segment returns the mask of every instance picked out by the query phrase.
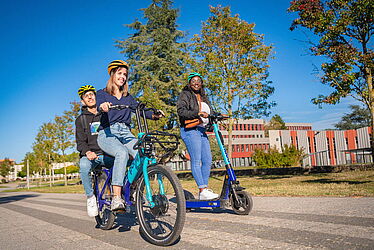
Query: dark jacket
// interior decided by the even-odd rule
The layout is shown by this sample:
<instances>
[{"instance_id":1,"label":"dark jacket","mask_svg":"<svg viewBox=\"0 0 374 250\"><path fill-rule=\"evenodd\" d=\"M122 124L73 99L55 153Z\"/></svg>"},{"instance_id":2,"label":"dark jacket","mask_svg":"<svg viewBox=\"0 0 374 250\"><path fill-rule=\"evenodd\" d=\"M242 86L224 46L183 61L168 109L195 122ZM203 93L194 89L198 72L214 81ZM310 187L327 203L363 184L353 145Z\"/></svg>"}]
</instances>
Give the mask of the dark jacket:
<instances>
[{"instance_id":1,"label":"dark jacket","mask_svg":"<svg viewBox=\"0 0 374 250\"><path fill-rule=\"evenodd\" d=\"M96 115L88 111L86 107L82 107L82 111L75 121L76 132L75 133L76 137L77 149L79 152L81 157L85 156L86 152L90 151L94 152L99 155L103 154L103 152L98 145L97 140L97 130L100 123L101 115L99 113Z\"/></svg>"},{"instance_id":2,"label":"dark jacket","mask_svg":"<svg viewBox=\"0 0 374 250\"><path fill-rule=\"evenodd\" d=\"M119 99L113 96L101 89L102 90L97 91L96 99L98 108L103 102L109 102L113 105L127 105L133 108L132 110L128 109L116 110L109 110L109 112L103 112L101 119L100 129L106 128L113 124L119 122L124 123L128 126L130 126L132 112L135 112L135 108L137 107L138 103L129 93L127 96L123 96ZM145 111L146 118L152 119L153 111Z\"/></svg>"},{"instance_id":3,"label":"dark jacket","mask_svg":"<svg viewBox=\"0 0 374 250\"><path fill-rule=\"evenodd\" d=\"M181 128L185 126L185 120L189 120L197 118L199 118L199 106L197 98L189 86L185 86L179 96L177 103L177 111L179 118ZM203 102L207 103L211 111L213 114L213 110L208 99L205 94L201 95Z\"/></svg>"}]
</instances>

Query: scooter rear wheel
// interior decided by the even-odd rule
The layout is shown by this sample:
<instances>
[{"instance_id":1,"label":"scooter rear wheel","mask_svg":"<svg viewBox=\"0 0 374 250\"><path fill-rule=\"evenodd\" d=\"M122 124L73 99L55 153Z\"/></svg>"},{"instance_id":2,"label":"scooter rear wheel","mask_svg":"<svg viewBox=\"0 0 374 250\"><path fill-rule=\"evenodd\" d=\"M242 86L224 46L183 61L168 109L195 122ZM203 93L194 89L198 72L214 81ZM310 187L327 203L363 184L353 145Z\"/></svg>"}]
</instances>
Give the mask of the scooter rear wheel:
<instances>
[{"instance_id":1,"label":"scooter rear wheel","mask_svg":"<svg viewBox=\"0 0 374 250\"><path fill-rule=\"evenodd\" d=\"M237 197L238 197L238 201L236 201L232 194L230 198L232 208L235 213L241 215L248 215L252 209L253 205L253 201L250 195L245 191L236 191Z\"/></svg>"}]
</instances>

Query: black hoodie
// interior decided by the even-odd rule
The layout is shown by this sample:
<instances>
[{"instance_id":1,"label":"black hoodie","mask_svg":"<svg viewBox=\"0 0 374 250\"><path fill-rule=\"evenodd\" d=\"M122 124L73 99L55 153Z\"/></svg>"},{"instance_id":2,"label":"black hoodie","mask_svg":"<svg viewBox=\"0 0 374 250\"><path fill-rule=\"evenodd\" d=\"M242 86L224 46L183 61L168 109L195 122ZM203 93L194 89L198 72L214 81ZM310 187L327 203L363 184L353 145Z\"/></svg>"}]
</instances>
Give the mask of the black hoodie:
<instances>
[{"instance_id":1,"label":"black hoodie","mask_svg":"<svg viewBox=\"0 0 374 250\"><path fill-rule=\"evenodd\" d=\"M193 92L191 88L187 85L183 89L180 95L179 96L177 103L177 111L179 118L181 128L185 126L185 120L189 120L197 118L199 118L199 106L198 101L196 96ZM210 108L211 112L214 113L209 101L204 92L205 91L202 91L201 96L203 102L207 103L207 104Z\"/></svg>"},{"instance_id":2,"label":"black hoodie","mask_svg":"<svg viewBox=\"0 0 374 250\"><path fill-rule=\"evenodd\" d=\"M80 153L80 157L86 156L86 151L90 151L94 152L99 155L103 154L103 152L98 145L97 140L97 130L100 124L101 113L96 115L88 111L87 107L83 106L81 111L82 111L75 121L76 133L75 131L76 137L77 149Z\"/></svg>"}]
</instances>

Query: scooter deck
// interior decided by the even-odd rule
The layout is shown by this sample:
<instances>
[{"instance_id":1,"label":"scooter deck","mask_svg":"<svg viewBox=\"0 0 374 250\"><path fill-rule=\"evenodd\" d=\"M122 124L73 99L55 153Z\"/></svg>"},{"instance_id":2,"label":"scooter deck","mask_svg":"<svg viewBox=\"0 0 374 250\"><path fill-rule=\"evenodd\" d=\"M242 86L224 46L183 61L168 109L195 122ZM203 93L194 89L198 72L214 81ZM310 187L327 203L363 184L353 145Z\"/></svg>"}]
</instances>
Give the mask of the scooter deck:
<instances>
[{"instance_id":1,"label":"scooter deck","mask_svg":"<svg viewBox=\"0 0 374 250\"><path fill-rule=\"evenodd\" d=\"M221 207L221 201L218 197L218 199L209 200L205 200L193 199L186 200L186 208L194 208L211 207Z\"/></svg>"}]
</instances>

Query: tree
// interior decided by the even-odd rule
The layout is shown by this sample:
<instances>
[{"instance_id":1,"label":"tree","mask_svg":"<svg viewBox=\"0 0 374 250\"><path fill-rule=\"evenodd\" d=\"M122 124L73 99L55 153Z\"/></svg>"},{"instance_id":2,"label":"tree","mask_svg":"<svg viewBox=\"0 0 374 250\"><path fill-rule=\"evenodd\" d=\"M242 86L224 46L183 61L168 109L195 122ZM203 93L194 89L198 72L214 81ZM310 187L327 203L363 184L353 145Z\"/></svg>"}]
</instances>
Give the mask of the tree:
<instances>
[{"instance_id":1,"label":"tree","mask_svg":"<svg viewBox=\"0 0 374 250\"><path fill-rule=\"evenodd\" d=\"M81 106L79 102L70 102L70 110L64 111L62 116L55 116L54 123L54 127L55 145L56 153L61 155L59 161L63 162L68 161L66 151L74 146L75 144L74 132L75 120L78 117Z\"/></svg>"},{"instance_id":2,"label":"tree","mask_svg":"<svg viewBox=\"0 0 374 250\"><path fill-rule=\"evenodd\" d=\"M33 144L33 157L35 157L35 162L32 162L37 165L32 167L37 169L37 172L41 172L45 169L48 169L50 165L53 160L59 159L59 155L55 152L57 151L56 146L55 128L55 124L51 122L42 124L40 128Z\"/></svg>"},{"instance_id":3,"label":"tree","mask_svg":"<svg viewBox=\"0 0 374 250\"><path fill-rule=\"evenodd\" d=\"M206 22L203 23L201 34L193 36L191 49L195 60L191 62L192 68L206 76L206 80L205 85L208 89L210 94L213 98L212 103L217 110L228 114L231 118L228 122L228 152L230 159L232 152L232 127L236 118L245 118L258 117L262 115L269 116L269 109L275 105L275 103L266 101L274 91L274 88L268 80L268 61L271 55L272 47L264 45L263 36L254 32L255 24L250 24L245 21L240 19L238 14L232 17L230 7L210 7L211 15Z\"/></svg>"},{"instance_id":4,"label":"tree","mask_svg":"<svg viewBox=\"0 0 374 250\"><path fill-rule=\"evenodd\" d=\"M39 163L39 160L38 160L35 152L27 152L23 160L23 166L22 171L24 176L26 176L27 172L27 160L29 160L29 167L30 173L34 173L39 172L41 171Z\"/></svg>"},{"instance_id":5,"label":"tree","mask_svg":"<svg viewBox=\"0 0 374 250\"><path fill-rule=\"evenodd\" d=\"M368 109L363 108L358 105L350 105L351 111L351 113L346 114L342 117L340 122L336 124L335 123L335 128L342 130L358 129L359 128L366 127L370 126L370 113Z\"/></svg>"},{"instance_id":6,"label":"tree","mask_svg":"<svg viewBox=\"0 0 374 250\"><path fill-rule=\"evenodd\" d=\"M66 150L70 148L74 145L74 129L72 124L69 120L69 117L65 115L61 116L55 116L54 123L54 135L53 135L55 139L55 149L57 154L61 155L61 162L65 161Z\"/></svg>"},{"instance_id":7,"label":"tree","mask_svg":"<svg viewBox=\"0 0 374 250\"><path fill-rule=\"evenodd\" d=\"M125 26L135 30L135 33L127 39L116 41L116 45L127 58L127 60L131 66L130 71L131 91L138 99L166 112L168 119L163 119L157 122L168 129L173 128L176 124L177 118L176 105L177 99L181 89L180 83L186 81L181 77L185 70L185 62L188 55L186 51L187 43L179 43L178 41L184 37L184 33L177 28L176 20L179 14L177 9L172 9L172 1L168 0L153 0L151 5L142 10L147 23L143 24L137 20L133 23Z\"/></svg>"},{"instance_id":8,"label":"tree","mask_svg":"<svg viewBox=\"0 0 374 250\"><path fill-rule=\"evenodd\" d=\"M14 162L10 161L9 158L6 158L0 162L0 176L6 177L13 169Z\"/></svg>"},{"instance_id":9,"label":"tree","mask_svg":"<svg viewBox=\"0 0 374 250\"><path fill-rule=\"evenodd\" d=\"M217 141L215 136L208 136L209 141L212 155L212 160L213 162L223 160L222 157L222 155Z\"/></svg>"},{"instance_id":10,"label":"tree","mask_svg":"<svg viewBox=\"0 0 374 250\"><path fill-rule=\"evenodd\" d=\"M271 119L268 124L265 125L265 135L268 136L268 131L271 130L287 130L287 128L284 121L283 120L280 116L276 114Z\"/></svg>"},{"instance_id":11,"label":"tree","mask_svg":"<svg viewBox=\"0 0 374 250\"><path fill-rule=\"evenodd\" d=\"M374 1L370 0L293 0L288 11L298 13L298 18L294 20L291 26L291 31L299 26L310 30L315 36L320 39L316 42L310 41L311 45L310 50L313 55L326 57L326 62L321 67L323 74L321 78L321 82L332 87L333 91L328 95L321 95L316 98L312 99L312 102L319 105L324 104L335 104L339 102L341 98L350 96L361 102L367 106L371 113L371 125L374 129L374 95L373 82L374 54L372 46L372 36L374 32L373 17L374 19ZM372 133L372 151L374 157L374 133Z\"/></svg>"},{"instance_id":12,"label":"tree","mask_svg":"<svg viewBox=\"0 0 374 250\"><path fill-rule=\"evenodd\" d=\"M76 161L77 153L67 154L68 149L70 149L75 145L74 138L74 122L79 113L80 107L80 103L71 101L69 110L63 112L62 116L56 116L52 122L43 123L40 127L33 143L32 152L27 152L23 160L24 164L22 172L26 172L26 163L29 159L30 173L41 173L46 172L46 170L50 168L52 162Z\"/></svg>"}]
</instances>

